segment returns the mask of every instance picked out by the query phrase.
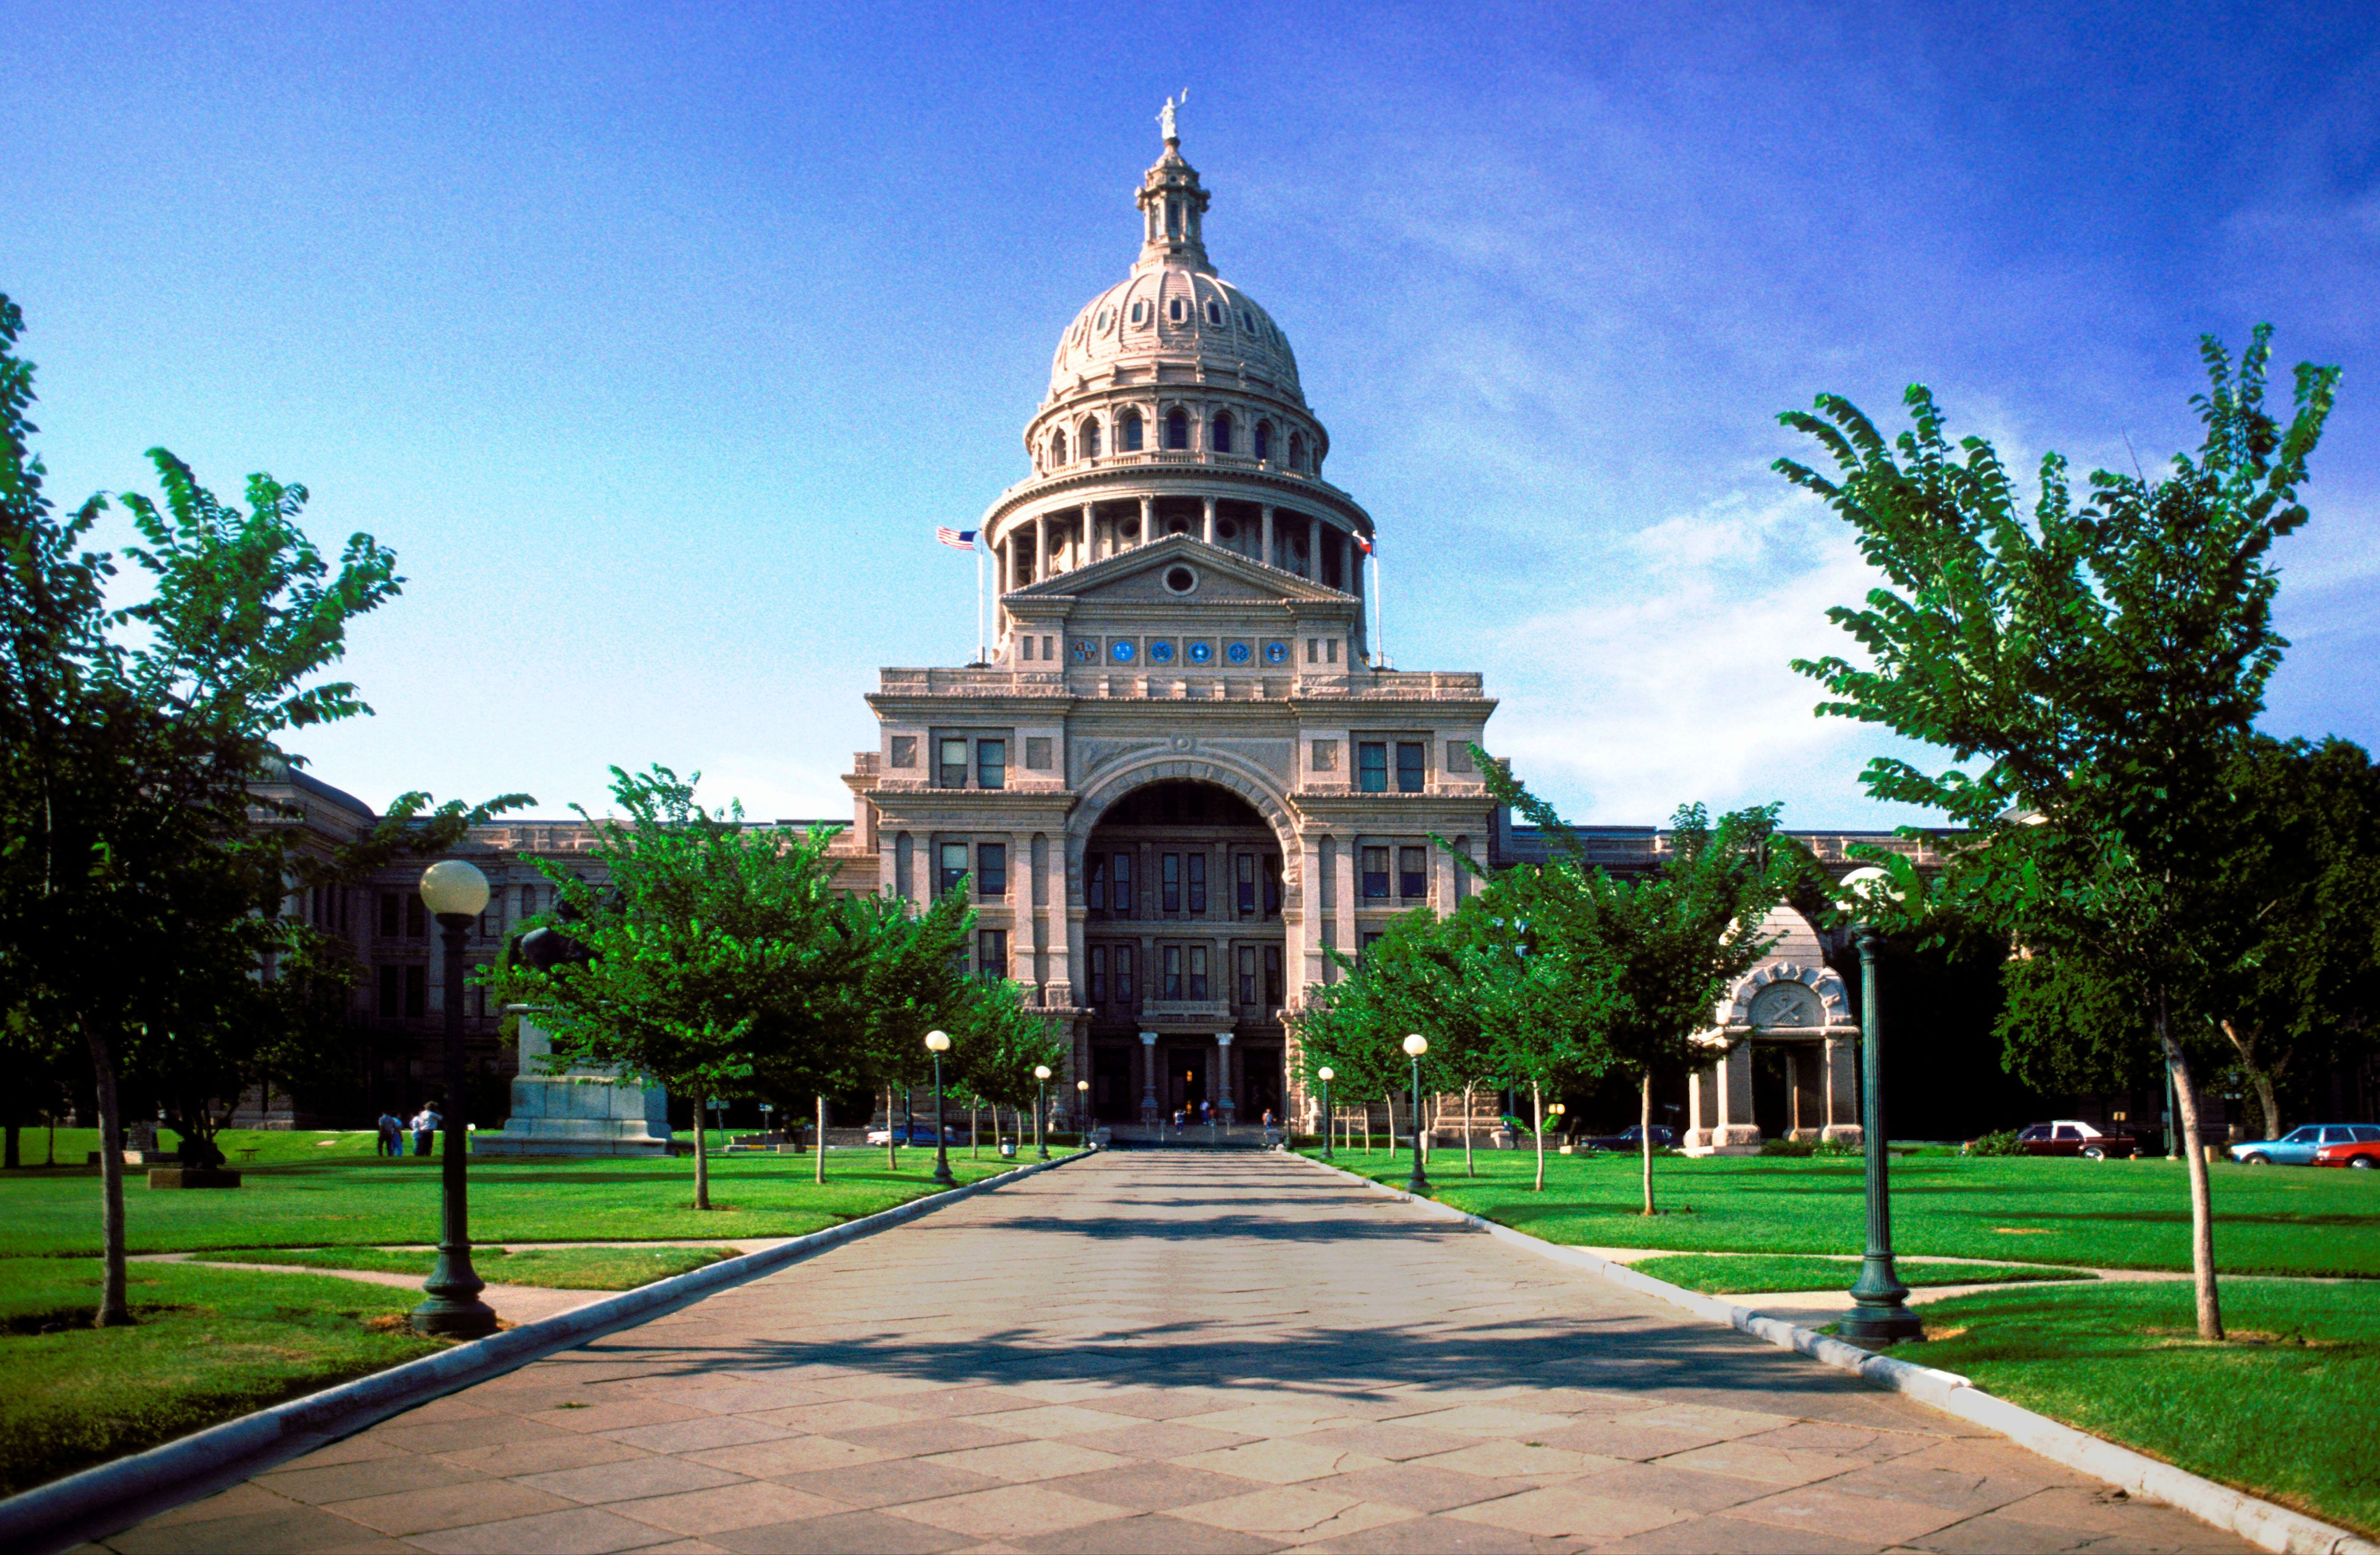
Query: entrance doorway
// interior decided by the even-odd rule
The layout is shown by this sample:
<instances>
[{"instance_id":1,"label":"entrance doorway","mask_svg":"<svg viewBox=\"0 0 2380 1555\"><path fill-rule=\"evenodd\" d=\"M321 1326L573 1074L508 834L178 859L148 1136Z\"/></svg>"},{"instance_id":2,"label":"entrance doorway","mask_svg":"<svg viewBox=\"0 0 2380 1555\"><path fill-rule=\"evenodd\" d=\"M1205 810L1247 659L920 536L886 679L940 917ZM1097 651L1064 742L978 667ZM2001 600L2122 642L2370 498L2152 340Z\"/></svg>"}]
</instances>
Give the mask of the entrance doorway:
<instances>
[{"instance_id":1,"label":"entrance doorway","mask_svg":"<svg viewBox=\"0 0 2380 1555\"><path fill-rule=\"evenodd\" d=\"M1203 1048L1172 1048L1167 1051L1167 1105L1170 1112L1178 1112L1186 1110L1195 1120L1201 1103L1208 1101L1207 1073L1208 1051Z\"/></svg>"},{"instance_id":2,"label":"entrance doorway","mask_svg":"<svg viewBox=\"0 0 2380 1555\"><path fill-rule=\"evenodd\" d=\"M1269 1110L1277 1119L1283 1115L1282 1050L1275 1048L1252 1048L1245 1050L1243 1073L1244 1094L1237 1110L1240 1121L1257 1123Z\"/></svg>"},{"instance_id":3,"label":"entrance doorway","mask_svg":"<svg viewBox=\"0 0 2380 1555\"><path fill-rule=\"evenodd\" d=\"M1133 1071L1138 1050L1111 1045L1093 1047L1091 1104L1093 1114L1099 1122L1129 1122L1137 1120L1140 1088L1135 1084Z\"/></svg>"}]
</instances>

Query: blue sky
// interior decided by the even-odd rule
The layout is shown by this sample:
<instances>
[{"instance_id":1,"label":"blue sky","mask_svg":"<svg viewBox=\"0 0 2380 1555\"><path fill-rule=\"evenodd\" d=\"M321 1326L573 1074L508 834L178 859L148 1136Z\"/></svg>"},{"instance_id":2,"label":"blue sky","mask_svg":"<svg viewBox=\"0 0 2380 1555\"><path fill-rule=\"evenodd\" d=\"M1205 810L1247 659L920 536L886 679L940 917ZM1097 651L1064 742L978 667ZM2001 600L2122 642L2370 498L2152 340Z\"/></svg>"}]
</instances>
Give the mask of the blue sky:
<instances>
[{"instance_id":1,"label":"blue sky","mask_svg":"<svg viewBox=\"0 0 2380 1555\"><path fill-rule=\"evenodd\" d=\"M407 788L601 805L606 765L667 761L764 816L839 815L876 665L961 662L974 644L973 568L930 531L972 521L1026 468L1019 442L1062 327L1129 263L1160 103L1187 85L1184 150L1215 192L1209 250L1288 330L1335 447L1329 473L1379 520L1390 650L1402 668L1482 668L1503 702L1489 741L1576 819L1653 822L1682 800L1784 801L1791 825L1888 825L1854 783L1876 735L1810 713L1814 690L1783 665L1840 640L1821 613L1865 586L1840 523L1791 494L1766 466L1798 448L1774 415L1838 390L1883 418L1914 380L2025 468L2053 446L2082 467L2158 461L2194 442L2195 337L2275 323L2278 357L2343 364L2343 402L2314 465L2313 525L2286 546L2281 621L2296 643L2266 722L2275 732L2380 740L2380 14L2369 6L1709 7L212 6L176 11L0 1L0 285L26 307L54 492L143 485L141 449L165 443L226 493L256 468L309 485L319 538L367 529L399 552L406 597L357 628L347 666L379 715L299 742L320 775L378 803Z\"/></svg>"}]
</instances>

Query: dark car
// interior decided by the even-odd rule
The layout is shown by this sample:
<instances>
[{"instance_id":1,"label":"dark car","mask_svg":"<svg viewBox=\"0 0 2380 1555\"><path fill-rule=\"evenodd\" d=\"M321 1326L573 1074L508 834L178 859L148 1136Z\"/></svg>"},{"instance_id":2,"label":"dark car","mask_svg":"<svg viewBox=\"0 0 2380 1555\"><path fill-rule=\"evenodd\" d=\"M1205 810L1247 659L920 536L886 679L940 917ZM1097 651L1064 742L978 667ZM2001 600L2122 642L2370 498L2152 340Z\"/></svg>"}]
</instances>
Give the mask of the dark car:
<instances>
[{"instance_id":1,"label":"dark car","mask_svg":"<svg viewBox=\"0 0 2380 1555\"><path fill-rule=\"evenodd\" d=\"M1632 1125L1617 1134L1588 1137L1576 1141L1577 1148L1615 1151L1638 1151L1642 1148L1645 1131L1641 1125ZM1657 1124L1650 1127L1651 1141L1655 1146L1666 1148L1674 1146L1676 1139L1674 1132L1668 1126Z\"/></svg>"},{"instance_id":2,"label":"dark car","mask_svg":"<svg viewBox=\"0 0 2380 1555\"><path fill-rule=\"evenodd\" d=\"M2131 1158L2139 1154L2139 1141L2129 1135L2107 1135L2089 1124L2074 1120L2058 1120L2028 1126L2018 1135L2019 1152L2026 1155L2076 1157L2093 1160Z\"/></svg>"}]
</instances>

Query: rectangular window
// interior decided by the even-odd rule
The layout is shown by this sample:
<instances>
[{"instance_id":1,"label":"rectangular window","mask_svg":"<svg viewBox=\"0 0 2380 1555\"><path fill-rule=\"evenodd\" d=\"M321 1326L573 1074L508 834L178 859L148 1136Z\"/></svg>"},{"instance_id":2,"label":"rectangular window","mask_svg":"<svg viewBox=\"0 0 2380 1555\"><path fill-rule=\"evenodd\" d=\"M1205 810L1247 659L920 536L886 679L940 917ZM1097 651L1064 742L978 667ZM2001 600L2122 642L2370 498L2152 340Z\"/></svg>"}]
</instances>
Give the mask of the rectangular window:
<instances>
[{"instance_id":1,"label":"rectangular window","mask_svg":"<svg viewBox=\"0 0 2380 1555\"><path fill-rule=\"evenodd\" d=\"M985 929L978 932L978 977L986 980L992 980L1006 977L1008 969L1007 932L1002 929Z\"/></svg>"},{"instance_id":2,"label":"rectangular window","mask_svg":"<svg viewBox=\"0 0 2380 1555\"><path fill-rule=\"evenodd\" d=\"M1390 895L1389 849L1385 846L1366 846L1361 849L1362 893L1366 899L1385 899Z\"/></svg>"},{"instance_id":3,"label":"rectangular window","mask_svg":"<svg viewBox=\"0 0 2380 1555\"><path fill-rule=\"evenodd\" d=\"M939 852L937 893L946 893L958 887L967 873L967 845L963 842L949 842L940 844Z\"/></svg>"},{"instance_id":4,"label":"rectangular window","mask_svg":"<svg viewBox=\"0 0 2380 1555\"><path fill-rule=\"evenodd\" d=\"M1168 945L1161 948L1162 970L1161 999L1177 1001L1183 998L1182 946Z\"/></svg>"},{"instance_id":5,"label":"rectangular window","mask_svg":"<svg viewBox=\"0 0 2380 1555\"><path fill-rule=\"evenodd\" d=\"M1118 1003L1131 1006L1136 1000L1135 971L1135 953L1131 947L1119 946L1114 949L1114 982L1115 999Z\"/></svg>"},{"instance_id":6,"label":"rectangular window","mask_svg":"<svg viewBox=\"0 0 2380 1555\"><path fill-rule=\"evenodd\" d=\"M1269 1008L1279 1008L1282 1002L1282 953L1281 947L1271 946L1265 949L1266 984L1265 1004Z\"/></svg>"},{"instance_id":7,"label":"rectangular window","mask_svg":"<svg viewBox=\"0 0 2380 1555\"><path fill-rule=\"evenodd\" d=\"M1334 664L1339 662L1339 653L1340 644L1339 639L1326 639L1325 645L1328 662Z\"/></svg>"},{"instance_id":8,"label":"rectangular window","mask_svg":"<svg viewBox=\"0 0 2380 1555\"><path fill-rule=\"evenodd\" d=\"M1447 745L1446 768L1450 772L1469 773L1475 771L1468 742L1449 741Z\"/></svg>"},{"instance_id":9,"label":"rectangular window","mask_svg":"<svg viewBox=\"0 0 2380 1555\"><path fill-rule=\"evenodd\" d=\"M1050 738L1044 736L1033 736L1026 739L1026 766L1029 771L1047 771L1052 767L1052 743Z\"/></svg>"},{"instance_id":10,"label":"rectangular window","mask_svg":"<svg viewBox=\"0 0 2380 1555\"><path fill-rule=\"evenodd\" d=\"M1186 856L1187 911L1193 915L1204 915L1208 909L1207 856L1203 853L1194 853Z\"/></svg>"},{"instance_id":11,"label":"rectangular window","mask_svg":"<svg viewBox=\"0 0 2380 1555\"><path fill-rule=\"evenodd\" d=\"M978 786L987 789L1003 788L1007 763L1005 739L983 739L977 742L977 771Z\"/></svg>"},{"instance_id":12,"label":"rectangular window","mask_svg":"<svg viewBox=\"0 0 2380 1555\"><path fill-rule=\"evenodd\" d=\"M1319 639L1308 638L1305 642L1305 662L1311 664L1319 662Z\"/></svg>"},{"instance_id":13,"label":"rectangular window","mask_svg":"<svg viewBox=\"0 0 2380 1555\"><path fill-rule=\"evenodd\" d=\"M1359 742L1357 747L1359 768L1359 791L1368 793L1388 792L1388 746L1383 742Z\"/></svg>"},{"instance_id":14,"label":"rectangular window","mask_svg":"<svg viewBox=\"0 0 2380 1555\"><path fill-rule=\"evenodd\" d=\"M1267 856L1264 861L1265 881L1264 914L1267 918L1276 918L1281 915L1283 893L1281 858L1277 856Z\"/></svg>"},{"instance_id":15,"label":"rectangular window","mask_svg":"<svg viewBox=\"0 0 2380 1555\"><path fill-rule=\"evenodd\" d=\"M1237 952L1239 1003L1244 1006L1256 1006L1257 1000L1257 950L1253 947L1243 947Z\"/></svg>"},{"instance_id":16,"label":"rectangular window","mask_svg":"<svg viewBox=\"0 0 2380 1555\"><path fill-rule=\"evenodd\" d=\"M394 1018L401 1014L401 968L394 965L384 965L379 968L378 1013L381 1016Z\"/></svg>"},{"instance_id":17,"label":"rectangular window","mask_svg":"<svg viewBox=\"0 0 2380 1555\"><path fill-rule=\"evenodd\" d=\"M1189 973L1187 997L1193 1001L1205 1001L1208 996L1208 947L1201 945L1194 945L1188 948Z\"/></svg>"},{"instance_id":18,"label":"rectangular window","mask_svg":"<svg viewBox=\"0 0 2380 1555\"><path fill-rule=\"evenodd\" d=\"M914 769L917 764L917 738L914 735L892 735L890 741L891 765L896 769Z\"/></svg>"},{"instance_id":19,"label":"rectangular window","mask_svg":"<svg viewBox=\"0 0 2380 1555\"><path fill-rule=\"evenodd\" d=\"M1160 911L1169 914L1179 913L1182 909L1181 855L1173 853L1166 853L1160 856Z\"/></svg>"},{"instance_id":20,"label":"rectangular window","mask_svg":"<svg viewBox=\"0 0 2380 1555\"><path fill-rule=\"evenodd\" d=\"M1091 911L1104 913L1108 906L1106 884L1106 855L1095 854L1087 857L1084 896L1086 906Z\"/></svg>"},{"instance_id":21,"label":"rectangular window","mask_svg":"<svg viewBox=\"0 0 2380 1555\"><path fill-rule=\"evenodd\" d=\"M407 894L405 899L407 905L407 937L419 939L427 937L429 931L426 904L419 894Z\"/></svg>"},{"instance_id":22,"label":"rectangular window","mask_svg":"<svg viewBox=\"0 0 2380 1555\"><path fill-rule=\"evenodd\" d=\"M1120 917L1130 917L1135 915L1132 885L1131 854L1123 852L1112 854L1111 863L1113 915Z\"/></svg>"},{"instance_id":23,"label":"rectangular window","mask_svg":"<svg viewBox=\"0 0 2380 1555\"><path fill-rule=\"evenodd\" d=\"M1242 917L1253 917L1257 909L1256 858L1253 855L1240 854L1235 857L1236 909Z\"/></svg>"},{"instance_id":24,"label":"rectangular window","mask_svg":"<svg viewBox=\"0 0 2380 1555\"><path fill-rule=\"evenodd\" d=\"M1427 850L1420 846L1403 846L1399 849L1399 895L1406 900L1416 899L1427 895Z\"/></svg>"},{"instance_id":25,"label":"rectangular window","mask_svg":"<svg viewBox=\"0 0 2380 1555\"><path fill-rule=\"evenodd\" d=\"M964 788L966 779L967 742L963 738L944 738L940 741L938 784L944 788Z\"/></svg>"},{"instance_id":26,"label":"rectangular window","mask_svg":"<svg viewBox=\"0 0 2380 1555\"><path fill-rule=\"evenodd\" d=\"M1402 793L1422 793L1425 788L1425 762L1426 746L1419 742L1398 742L1396 749L1396 791Z\"/></svg>"},{"instance_id":27,"label":"rectangular window","mask_svg":"<svg viewBox=\"0 0 2380 1555\"><path fill-rule=\"evenodd\" d=\"M1107 1000L1108 951L1103 947L1091 947L1090 954L1089 1001L1094 1006L1105 1003Z\"/></svg>"},{"instance_id":28,"label":"rectangular window","mask_svg":"<svg viewBox=\"0 0 2380 1555\"><path fill-rule=\"evenodd\" d=\"M1021 638L1021 659L1027 662L1034 660L1036 646L1036 638L1030 635L1026 635Z\"/></svg>"},{"instance_id":29,"label":"rectangular window","mask_svg":"<svg viewBox=\"0 0 2380 1555\"><path fill-rule=\"evenodd\" d=\"M379 895L378 933L381 938L393 939L398 937L401 932L399 897L395 893L383 893Z\"/></svg>"},{"instance_id":30,"label":"rectangular window","mask_svg":"<svg viewBox=\"0 0 2380 1555\"><path fill-rule=\"evenodd\" d=\"M405 1014L411 1018L421 1018L427 1014L427 968L419 964L405 966Z\"/></svg>"},{"instance_id":31,"label":"rectangular window","mask_svg":"<svg viewBox=\"0 0 2380 1555\"><path fill-rule=\"evenodd\" d=\"M984 843L978 845L976 885L978 896L984 898L999 898L1007 895L1007 870L1006 844Z\"/></svg>"},{"instance_id":32,"label":"rectangular window","mask_svg":"<svg viewBox=\"0 0 2380 1555\"><path fill-rule=\"evenodd\" d=\"M1318 772L1335 771L1338 741L1326 739L1316 739L1311 742L1311 763L1313 770Z\"/></svg>"},{"instance_id":33,"label":"rectangular window","mask_svg":"<svg viewBox=\"0 0 2380 1555\"><path fill-rule=\"evenodd\" d=\"M1382 937L1380 931L1366 931L1361 936L1361 944L1358 954L1359 961Z\"/></svg>"}]
</instances>

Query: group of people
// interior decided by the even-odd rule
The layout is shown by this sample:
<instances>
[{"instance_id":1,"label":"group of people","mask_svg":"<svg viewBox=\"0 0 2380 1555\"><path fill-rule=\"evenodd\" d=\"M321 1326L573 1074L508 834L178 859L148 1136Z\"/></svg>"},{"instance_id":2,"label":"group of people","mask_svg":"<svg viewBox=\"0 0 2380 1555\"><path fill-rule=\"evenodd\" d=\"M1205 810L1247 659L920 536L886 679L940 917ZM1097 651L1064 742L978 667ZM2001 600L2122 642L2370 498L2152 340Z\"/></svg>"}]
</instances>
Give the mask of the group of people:
<instances>
[{"instance_id":1,"label":"group of people","mask_svg":"<svg viewBox=\"0 0 2380 1555\"><path fill-rule=\"evenodd\" d=\"M412 1118L401 1121L392 1112L384 1111L378 1120L377 1154L390 1157L405 1156L405 1135L409 1132L413 1137L415 1156L425 1157L433 1153L436 1133L443 1124L443 1115L426 1101Z\"/></svg>"}]
</instances>

